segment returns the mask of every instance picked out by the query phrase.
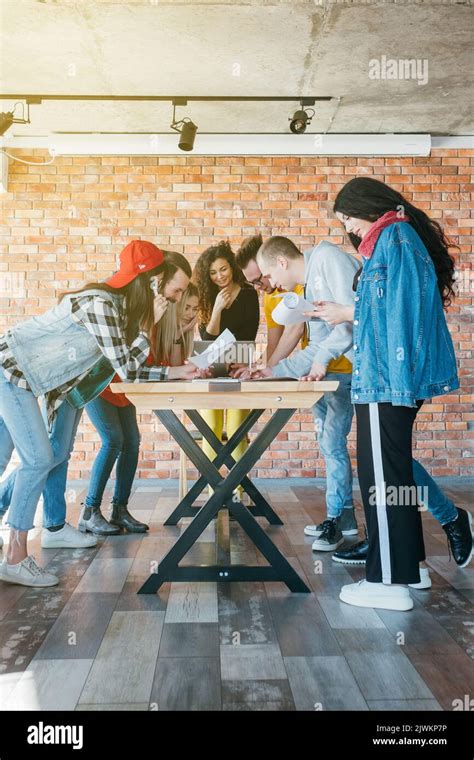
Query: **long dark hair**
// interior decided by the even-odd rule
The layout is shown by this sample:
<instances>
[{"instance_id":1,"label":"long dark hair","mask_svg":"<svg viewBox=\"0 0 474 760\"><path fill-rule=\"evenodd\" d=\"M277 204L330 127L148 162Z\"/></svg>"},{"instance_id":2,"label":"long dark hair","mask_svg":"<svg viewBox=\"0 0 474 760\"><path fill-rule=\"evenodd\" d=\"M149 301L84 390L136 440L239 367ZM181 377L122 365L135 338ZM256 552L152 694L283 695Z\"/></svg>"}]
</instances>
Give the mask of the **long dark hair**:
<instances>
[{"instance_id":1,"label":"long dark hair","mask_svg":"<svg viewBox=\"0 0 474 760\"><path fill-rule=\"evenodd\" d=\"M217 259L222 258L226 260L232 271L233 281L237 283L242 287L246 287L247 284L242 272L236 262L235 256L228 241L220 241L219 243L206 249L200 256L196 264L194 272L194 280L198 288L199 294L199 322L204 325L207 325L211 317L212 311L216 297L219 291L218 286L212 282L209 274L211 266Z\"/></svg>"},{"instance_id":2,"label":"long dark hair","mask_svg":"<svg viewBox=\"0 0 474 760\"><path fill-rule=\"evenodd\" d=\"M449 306L455 294L453 286L454 282L454 261L449 252L449 248L456 247L445 235L441 225L406 200L402 194L382 182L369 177L356 177L349 181L337 195L334 205L334 211L353 217L373 222L389 211L396 211L402 213L409 218L410 223L420 237L433 261L437 277L439 291L445 308ZM356 234L348 233L355 248L359 247L361 240Z\"/></svg>"},{"instance_id":3,"label":"long dark hair","mask_svg":"<svg viewBox=\"0 0 474 760\"><path fill-rule=\"evenodd\" d=\"M131 344L140 329L146 330L150 335L154 325L154 310L153 306L154 294L150 286L151 277L164 273L164 278L170 279L167 269L166 259L162 264L146 272L141 273L126 285L120 288L114 288L103 282L89 282L78 290L64 292L60 294L59 302L67 295L76 295L89 290L97 290L116 295L124 295L125 333L126 343Z\"/></svg>"}]
</instances>

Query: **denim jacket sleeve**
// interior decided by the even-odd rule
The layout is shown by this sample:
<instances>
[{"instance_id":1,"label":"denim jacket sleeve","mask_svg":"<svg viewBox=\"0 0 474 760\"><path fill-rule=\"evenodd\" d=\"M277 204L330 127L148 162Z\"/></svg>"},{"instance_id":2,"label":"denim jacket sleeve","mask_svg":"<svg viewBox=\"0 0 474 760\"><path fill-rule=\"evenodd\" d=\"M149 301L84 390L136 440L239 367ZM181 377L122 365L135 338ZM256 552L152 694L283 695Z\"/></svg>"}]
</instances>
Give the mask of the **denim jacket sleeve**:
<instances>
[{"instance_id":1,"label":"denim jacket sleeve","mask_svg":"<svg viewBox=\"0 0 474 760\"><path fill-rule=\"evenodd\" d=\"M430 334L431 306L437 295L437 278L432 260L418 236L408 224L393 224L387 231L385 250L387 271L386 298L387 362L390 388L403 394L412 393L415 397L423 369L424 344Z\"/></svg>"}]
</instances>

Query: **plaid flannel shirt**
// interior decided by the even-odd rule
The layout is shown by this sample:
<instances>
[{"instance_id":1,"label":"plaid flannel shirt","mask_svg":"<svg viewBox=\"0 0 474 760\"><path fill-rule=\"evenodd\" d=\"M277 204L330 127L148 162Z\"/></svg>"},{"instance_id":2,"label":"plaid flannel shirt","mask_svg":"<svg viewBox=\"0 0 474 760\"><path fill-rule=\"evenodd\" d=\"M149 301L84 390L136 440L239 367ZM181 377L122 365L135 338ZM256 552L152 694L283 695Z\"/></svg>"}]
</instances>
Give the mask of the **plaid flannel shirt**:
<instances>
[{"instance_id":1,"label":"plaid flannel shirt","mask_svg":"<svg viewBox=\"0 0 474 760\"><path fill-rule=\"evenodd\" d=\"M129 382L162 381L167 379L169 367L144 366L150 352L150 345L147 335L144 331L140 331L129 347L124 334L125 321L122 309L117 307L112 299L108 299L106 292L103 297L86 294L71 299L72 318L93 336L103 354L123 380ZM0 366L9 381L26 390L31 390L27 381L2 335L0 339ZM45 394L48 423L52 424L56 411L67 395L89 372L85 372Z\"/></svg>"}]
</instances>

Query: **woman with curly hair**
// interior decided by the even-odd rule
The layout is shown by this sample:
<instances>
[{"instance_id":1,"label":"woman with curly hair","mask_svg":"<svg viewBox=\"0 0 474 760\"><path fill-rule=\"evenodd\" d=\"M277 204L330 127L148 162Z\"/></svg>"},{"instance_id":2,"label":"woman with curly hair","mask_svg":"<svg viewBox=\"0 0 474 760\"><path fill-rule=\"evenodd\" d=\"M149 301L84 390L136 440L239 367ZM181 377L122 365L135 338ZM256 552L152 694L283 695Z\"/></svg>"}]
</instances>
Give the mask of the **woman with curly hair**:
<instances>
[{"instance_id":1,"label":"woman with curly hair","mask_svg":"<svg viewBox=\"0 0 474 760\"><path fill-rule=\"evenodd\" d=\"M223 241L205 250L198 259L194 272L194 277L199 293L199 330L202 340L214 341L226 328L230 330L238 341L255 341L260 319L258 296L253 287L247 284L242 272L236 263L234 254L228 242ZM224 410L204 410L201 414L218 438L222 438L224 419ZM227 434L229 438L238 428L248 413L247 410L227 410ZM234 458L240 458L248 446L244 439L233 452ZM210 458L215 456L215 452L207 442L203 442L203 449Z\"/></svg>"}]
</instances>

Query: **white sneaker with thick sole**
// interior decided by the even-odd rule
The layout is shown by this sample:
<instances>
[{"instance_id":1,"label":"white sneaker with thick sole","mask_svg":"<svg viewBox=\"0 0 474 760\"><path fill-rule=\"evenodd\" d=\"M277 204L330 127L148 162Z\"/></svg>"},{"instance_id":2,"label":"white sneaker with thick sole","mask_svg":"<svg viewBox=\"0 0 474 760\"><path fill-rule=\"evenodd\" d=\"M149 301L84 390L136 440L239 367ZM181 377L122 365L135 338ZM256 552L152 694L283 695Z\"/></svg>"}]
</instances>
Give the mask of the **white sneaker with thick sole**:
<instances>
[{"instance_id":1,"label":"white sneaker with thick sole","mask_svg":"<svg viewBox=\"0 0 474 760\"><path fill-rule=\"evenodd\" d=\"M407 586L383 584L384 583L373 583L363 580L357 583L346 585L342 587L339 597L341 601L354 606L403 611L407 611L413 609L413 601L411 597Z\"/></svg>"},{"instance_id":2,"label":"white sneaker with thick sole","mask_svg":"<svg viewBox=\"0 0 474 760\"><path fill-rule=\"evenodd\" d=\"M41 546L46 549L57 548L68 548L72 549L79 548L88 548L95 547L99 541L91 534L83 533L67 523L66 522L61 530L52 532L47 529L43 529L41 539Z\"/></svg>"},{"instance_id":3,"label":"white sneaker with thick sole","mask_svg":"<svg viewBox=\"0 0 474 760\"><path fill-rule=\"evenodd\" d=\"M0 565L0 580L11 583L16 584L33 587L47 587L59 584L59 578L53 574L46 571L37 564L33 556L27 556L24 560L17 564L9 565L5 559Z\"/></svg>"},{"instance_id":4,"label":"white sneaker with thick sole","mask_svg":"<svg viewBox=\"0 0 474 760\"><path fill-rule=\"evenodd\" d=\"M428 568L419 568L420 576L420 582L412 584L408 584L410 588L421 590L426 590L432 588L432 582L430 577Z\"/></svg>"}]
</instances>

